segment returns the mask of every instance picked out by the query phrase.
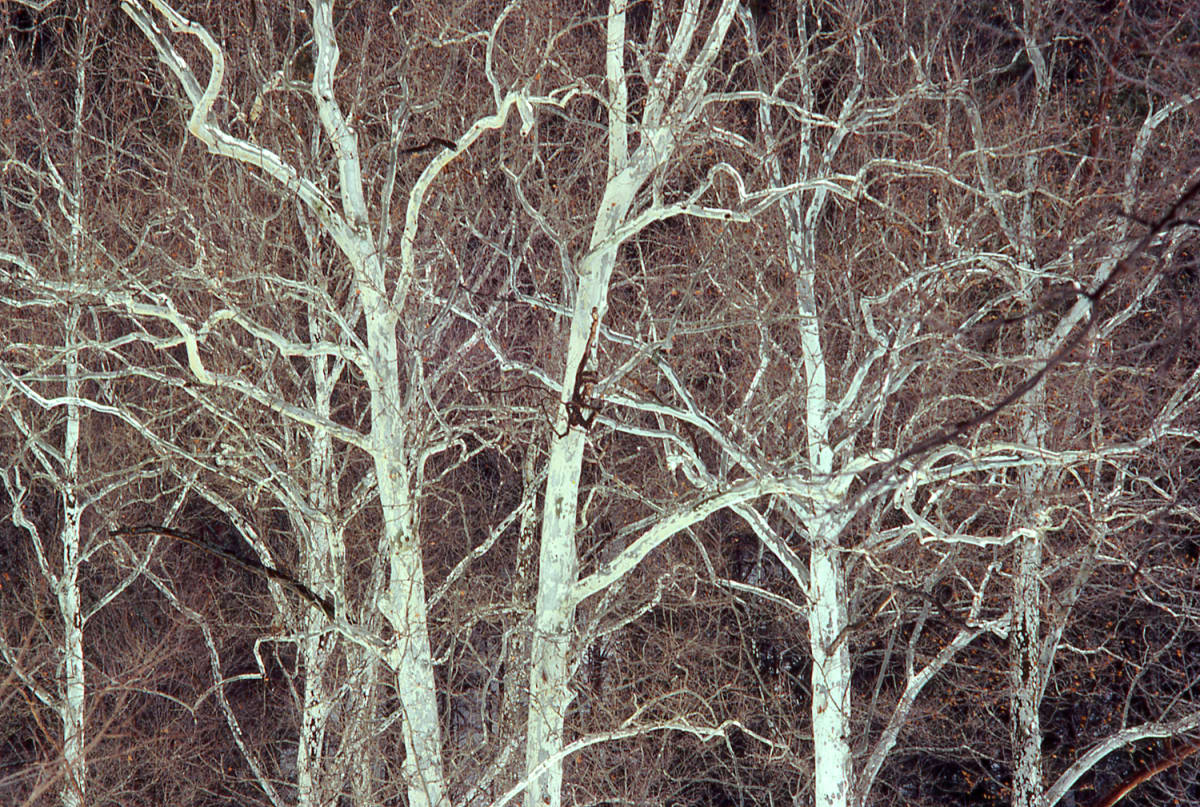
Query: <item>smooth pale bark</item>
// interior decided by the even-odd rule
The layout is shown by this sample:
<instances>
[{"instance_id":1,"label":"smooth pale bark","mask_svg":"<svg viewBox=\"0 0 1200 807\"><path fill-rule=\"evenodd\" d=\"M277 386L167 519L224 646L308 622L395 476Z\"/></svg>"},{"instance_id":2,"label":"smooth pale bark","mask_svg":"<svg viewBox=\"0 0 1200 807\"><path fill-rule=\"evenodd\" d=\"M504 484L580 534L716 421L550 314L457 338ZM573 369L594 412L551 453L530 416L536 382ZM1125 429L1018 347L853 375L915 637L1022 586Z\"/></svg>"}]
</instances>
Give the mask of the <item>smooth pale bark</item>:
<instances>
[{"instance_id":1,"label":"smooth pale bark","mask_svg":"<svg viewBox=\"0 0 1200 807\"><path fill-rule=\"evenodd\" d=\"M318 114L336 159L341 210L340 214L319 188L270 151L230 136L216 125L211 110L220 93L225 67L223 51L209 33L158 0L150 0L175 31L195 36L213 60L207 86L202 90L192 71L144 8L134 0L121 6L151 41L164 64L175 74L194 107L187 128L213 152L260 168L297 196L338 245L353 269L355 288L362 302L368 349L360 364L370 393L371 431L364 445L374 461L383 521L382 542L390 572L387 588L376 604L394 631L393 645L386 657L395 674L404 720L405 759L402 766L410 807L432 807L446 802L436 695L426 616L425 585L417 529L416 498L412 487L419 475L415 465L420 454L410 448L403 413L408 402L400 392L409 370L410 357L401 358L396 341L399 310L385 297L386 279L365 203L357 139L338 106L332 83L339 57L329 0L315 0L311 3L316 51L313 92ZM203 368L197 353L189 343L189 364L202 384L215 380Z\"/></svg>"},{"instance_id":2,"label":"smooth pale bark","mask_svg":"<svg viewBox=\"0 0 1200 807\"><path fill-rule=\"evenodd\" d=\"M83 510L76 491L79 469L80 406L68 406L63 452L64 466L63 490L61 495L64 521L60 537L62 548L62 570L57 582L57 597L64 630L61 675L62 699L58 706L63 734L64 777L62 795L63 807L78 807L86 802L87 759L86 754L86 673L84 661L84 616L80 599L79 580L81 557L81 522ZM68 349L65 362L66 390L68 396L75 397L79 393L78 356L70 346L78 323L78 309L73 306L65 324Z\"/></svg>"},{"instance_id":3,"label":"smooth pale bark","mask_svg":"<svg viewBox=\"0 0 1200 807\"><path fill-rule=\"evenodd\" d=\"M787 260L792 275L804 373L795 380L802 387L805 401L804 420L810 480L827 482L827 488L809 499L792 498L788 504L806 526L810 552L808 622L812 670L811 674L814 770L814 803L820 807L848 807L852 795L853 769L850 744L851 668L847 643L842 640L848 617L843 564L838 538L847 516L839 510L850 475L835 476L829 410L827 367L820 326L823 314L816 297L817 231L828 197L828 189L819 186L812 190L806 204L798 193L780 202L788 237ZM850 130L849 122L864 88L864 44L857 29L853 37L856 76L830 136L821 146L810 119L801 119L798 155L793 174L801 180L818 180L830 173L833 161ZM808 36L801 18L799 90L801 106L815 108L813 82L807 61ZM780 141L768 104L759 105L759 125L771 144ZM785 186L783 167L772 148L766 165L776 186Z\"/></svg>"},{"instance_id":4,"label":"smooth pale bark","mask_svg":"<svg viewBox=\"0 0 1200 807\"><path fill-rule=\"evenodd\" d=\"M578 561L575 536L581 465L587 434L586 428L570 425L568 410L578 373L594 363L597 350L592 338L606 312L608 287L620 245L638 230L627 225L637 190L674 154L677 136L697 114L706 87L704 78L723 42L737 4L724 0L704 43L689 66L680 92L670 91L682 73L697 30L700 2L687 0L665 61L649 90L640 128L640 144L629 154L626 99L624 3L610 3L606 37L606 73L609 96L608 179L595 220L588 253L579 266L560 399L548 464L539 560L539 572L531 650L531 671L526 756L526 772L545 770L529 780L525 800L527 807L561 805L563 728L566 711L574 696L569 687L569 654L575 614Z\"/></svg>"},{"instance_id":5,"label":"smooth pale bark","mask_svg":"<svg viewBox=\"0 0 1200 807\"><path fill-rule=\"evenodd\" d=\"M336 799L338 793L343 792L353 761L344 757L334 758L325 752L328 723L338 696L329 690L340 661L336 649L336 634L327 630L325 615L306 607L305 620L307 628L299 648L304 678L300 708L300 733L297 750L297 807L318 807ZM307 436L308 511L319 515L316 519L302 519L299 513L293 515L297 535L301 536L301 567L311 585L331 596L340 612L345 607L344 580L345 550L340 532L327 522L327 514L334 512L333 443L331 436L321 429L310 429ZM311 361L314 412L329 419L335 378L330 375L328 357L320 356ZM367 696L347 705L341 728L343 746L347 736L360 721L355 719L372 700ZM316 312L309 310L309 333L315 335L322 332L322 323Z\"/></svg>"},{"instance_id":6,"label":"smooth pale bark","mask_svg":"<svg viewBox=\"0 0 1200 807\"><path fill-rule=\"evenodd\" d=\"M850 717L850 663L847 642L838 640L847 622L842 568L836 542L818 539L811 545L810 576L811 603L809 613L810 646L812 654L812 702L814 769L814 803L818 805L848 805L851 787L852 761L849 743Z\"/></svg>"},{"instance_id":7,"label":"smooth pale bark","mask_svg":"<svg viewBox=\"0 0 1200 807\"><path fill-rule=\"evenodd\" d=\"M575 612L574 589L579 575L575 533L580 475L587 430L569 425L568 404L583 362L593 360L584 350L596 351L589 339L606 308L606 296L619 245L609 237L624 219L636 192L657 163L645 144L635 156L634 164L619 173L607 186L592 238L593 248L581 265L567 353L567 363L562 384L563 393L548 462L539 559L538 584L531 649L531 671L527 732L526 769L532 771L563 748L563 721L573 695L569 687L569 652ZM562 760L529 783L525 803L530 807L547 804L557 807L561 802ZM659 139L668 151L674 139L664 130Z\"/></svg>"},{"instance_id":8,"label":"smooth pale bark","mask_svg":"<svg viewBox=\"0 0 1200 807\"><path fill-rule=\"evenodd\" d=\"M340 211L321 188L272 151L234 137L219 128L211 111L220 94L225 67L223 51L206 29L184 18L161 0L149 0L175 31L195 37L209 54L213 66L203 89L188 65L138 1L129 0L121 6L153 44L162 62L173 72L193 107L187 129L214 153L260 169L297 198L340 249L353 269L355 291L361 304L367 340L366 355L340 345L297 345L237 318L236 312L219 312L214 318L231 318L287 355L337 355L358 365L370 393L371 431L366 437L317 413L270 395L243 380L208 372L200 353L200 337L170 304L150 305L117 294L131 314L161 318L171 322L183 338L191 372L202 385L221 384L240 391L298 423L309 425L366 451L373 458L383 525L380 548L389 570L387 585L374 604L391 626L393 639L381 657L394 672L403 714L402 734L405 744L403 773L411 807L445 804L445 781L436 695L426 616L427 603L417 524L418 484L426 447L412 445L405 427L420 404L420 366L400 354L396 340L401 312L416 270L413 246L425 194L447 163L487 131L502 128L514 106L519 112L524 135L533 128L532 103L563 104L568 97L532 99L515 90L499 98L496 114L476 121L459 140L458 149L445 151L432 161L410 189L395 288L388 294L387 278L365 203L356 137L339 108L332 84L340 53L333 33L331 4L325 0L312 1L316 55L312 90L318 114L336 160ZM323 706L313 697L306 732L312 744ZM607 248L610 270L615 245Z\"/></svg>"},{"instance_id":9,"label":"smooth pale bark","mask_svg":"<svg viewBox=\"0 0 1200 807\"><path fill-rule=\"evenodd\" d=\"M820 807L848 807L853 773L850 744L851 672L848 644L839 640L848 622L843 563L837 540L845 520L834 515L842 502L838 491L830 490L828 495L798 504L802 514L810 505L812 509L804 520L808 532L810 555L809 578L809 642L813 665L811 672L814 769L814 803ZM833 459L828 428L826 363L821 338L814 286L816 269L815 224L823 206L825 194L818 189L799 228L799 203L794 198L785 203L793 227L788 257L795 276L798 319L805 370L805 419L810 469L814 479L830 479L833 475Z\"/></svg>"},{"instance_id":10,"label":"smooth pale bark","mask_svg":"<svg viewBox=\"0 0 1200 807\"><path fill-rule=\"evenodd\" d=\"M395 631L395 652L390 656L405 717L403 729L406 751L403 769L412 807L444 804L444 777L442 768L440 726L436 705L436 693L427 624L425 586L417 523L417 510L413 487L416 474L411 464L415 460L406 449L408 441L402 412L406 408L400 394L401 364L396 343L397 318L391 305L375 290L384 288L384 276L369 233L358 242L357 263L367 270L356 282L363 304L371 372L367 379L371 395L371 440L383 520L383 544L389 554L389 580L378 607Z\"/></svg>"},{"instance_id":11,"label":"smooth pale bark","mask_svg":"<svg viewBox=\"0 0 1200 807\"><path fill-rule=\"evenodd\" d=\"M369 370L366 375L370 396L372 456L377 477L379 501L383 519L383 543L389 554L389 579L379 606L395 632L395 647L391 659L404 716L402 731L406 753L402 769L411 807L429 807L446 803L440 727L427 621L425 585L417 523L417 508L414 489L420 460L410 448L403 412L409 409L400 388L407 379L411 357L400 358L396 337L398 324L397 309L385 298L386 278L369 222L364 195L357 138L342 115L333 91L333 77L340 57L332 22L332 6L328 0L312 0L313 26L317 49L313 88L321 121L337 158L339 185L346 226L341 246L355 271L355 288L362 302L367 337Z\"/></svg>"},{"instance_id":12,"label":"smooth pale bark","mask_svg":"<svg viewBox=\"0 0 1200 807\"><path fill-rule=\"evenodd\" d=\"M83 646L85 617L81 609L79 582L82 540L81 525L84 507L80 501L76 486L79 480L79 446L82 411L78 405L68 405L63 449L62 505L63 509L62 552L62 570L57 593L64 629L62 668L62 701L59 707L63 730L64 778L62 800L65 807L76 807L86 803L87 766L86 749L86 675ZM85 2L80 10L76 43L75 104L72 134L72 192L67 198L72 208L69 263L75 279L82 278L84 227L83 198L83 142L86 75L85 51L89 43L89 4ZM74 303L69 307L63 335L66 348L64 359L65 391L69 398L79 397L79 355L74 344L78 333L80 310Z\"/></svg>"},{"instance_id":13,"label":"smooth pale bark","mask_svg":"<svg viewBox=\"0 0 1200 807\"><path fill-rule=\"evenodd\" d=\"M1010 727L1013 759L1012 784L1012 807L1036 807L1041 801L1043 784L1042 734L1039 710L1043 684L1051 672L1041 666L1042 622L1042 548L1049 519L1041 500L1048 477L1045 467L1033 466L1021 471L1021 499L1034 528L1025 531L1013 546L1016 556L1013 580L1013 622L1010 634ZM1024 200L1017 225L1020 233L1015 240L1005 227L1022 267L1036 266L1033 193L1039 180L1039 153L1031 151L1023 162L1023 181L1031 192ZM1036 100L1029 127L1036 130L1041 121L1051 82L1039 41L1037 9L1027 0L1022 34L1035 77ZM1041 384L1027 395L1021 411L1020 441L1033 449L1043 449L1048 430L1045 387ZM1040 364L1047 358L1046 345L1037 342L1033 320L1026 319L1023 324L1025 340ZM1026 305L1032 307L1035 284L1024 283L1022 292ZM1001 209L994 199L994 207Z\"/></svg>"}]
</instances>

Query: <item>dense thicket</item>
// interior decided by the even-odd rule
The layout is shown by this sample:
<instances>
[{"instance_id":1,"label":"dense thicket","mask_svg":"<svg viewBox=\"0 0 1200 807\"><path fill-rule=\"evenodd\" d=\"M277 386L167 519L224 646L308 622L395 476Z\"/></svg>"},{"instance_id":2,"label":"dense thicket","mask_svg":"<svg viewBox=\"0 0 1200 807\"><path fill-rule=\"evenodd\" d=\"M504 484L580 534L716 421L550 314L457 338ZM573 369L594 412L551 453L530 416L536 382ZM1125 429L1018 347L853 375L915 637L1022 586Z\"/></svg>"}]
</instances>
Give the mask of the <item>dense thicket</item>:
<instances>
[{"instance_id":1,"label":"dense thicket","mask_svg":"<svg viewBox=\"0 0 1200 807\"><path fill-rule=\"evenodd\" d=\"M1200 539L1200 297L1199 29L1190 2L1032 3L877 2L379 3L58 0L4 5L0 90L0 800L13 804L346 805L779 805L1099 804L1162 805L1200 802Z\"/></svg>"}]
</instances>

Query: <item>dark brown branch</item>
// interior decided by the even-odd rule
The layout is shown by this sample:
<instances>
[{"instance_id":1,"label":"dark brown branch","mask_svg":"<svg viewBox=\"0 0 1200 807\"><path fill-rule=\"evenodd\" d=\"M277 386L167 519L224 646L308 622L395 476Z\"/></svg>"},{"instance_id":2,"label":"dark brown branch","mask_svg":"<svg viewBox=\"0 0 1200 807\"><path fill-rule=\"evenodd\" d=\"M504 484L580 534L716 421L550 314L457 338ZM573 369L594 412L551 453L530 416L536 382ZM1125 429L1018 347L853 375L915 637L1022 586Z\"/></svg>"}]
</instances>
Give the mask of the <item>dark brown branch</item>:
<instances>
[{"instance_id":1,"label":"dark brown branch","mask_svg":"<svg viewBox=\"0 0 1200 807\"><path fill-rule=\"evenodd\" d=\"M1139 785L1162 772L1180 763L1188 757L1200 750L1200 741L1194 741L1178 747L1171 753L1158 762L1137 772L1112 790L1104 797L1093 803L1092 807L1112 807L1120 801Z\"/></svg>"},{"instance_id":2,"label":"dark brown branch","mask_svg":"<svg viewBox=\"0 0 1200 807\"><path fill-rule=\"evenodd\" d=\"M421 145L406 148L399 151L402 154L412 154L422 152L438 146L448 149L455 149L456 145L453 141L438 137L433 137L427 142Z\"/></svg>"},{"instance_id":3,"label":"dark brown branch","mask_svg":"<svg viewBox=\"0 0 1200 807\"><path fill-rule=\"evenodd\" d=\"M597 308L592 308L592 322L587 342L575 374L571 397L565 404L568 416L567 432L556 435L561 438L573 427L579 427L586 431L590 429L598 413L598 403L592 395L597 378L596 371L585 369L589 361L591 352L594 346L599 327L599 313Z\"/></svg>"},{"instance_id":4,"label":"dark brown branch","mask_svg":"<svg viewBox=\"0 0 1200 807\"><path fill-rule=\"evenodd\" d=\"M275 582L321 609L331 621L335 619L335 609L332 601L315 593L306 585L290 574L263 564L254 559L246 560L228 551L207 542L193 534L167 527L147 525L113 531L111 534L128 537L151 535L157 535L189 544L254 574Z\"/></svg>"},{"instance_id":5,"label":"dark brown branch","mask_svg":"<svg viewBox=\"0 0 1200 807\"><path fill-rule=\"evenodd\" d=\"M1047 375L1066 360L1092 332L1098 320L1094 313L1046 362L1039 370L1014 387L995 403L971 417L949 425L933 435L913 445L889 461L877 464L871 470L880 474L880 481L885 480L899 465L959 439L991 420L1040 384ZM1200 182L1196 182L1183 193L1158 220L1149 223L1147 232L1138 241L1128 255L1118 262L1112 273L1091 292L1079 290L1078 295L1087 297L1092 303L1093 311L1121 279L1132 272L1135 259L1147 250L1159 234L1181 226L1199 226L1196 220L1181 218L1179 212L1200 193Z\"/></svg>"}]
</instances>

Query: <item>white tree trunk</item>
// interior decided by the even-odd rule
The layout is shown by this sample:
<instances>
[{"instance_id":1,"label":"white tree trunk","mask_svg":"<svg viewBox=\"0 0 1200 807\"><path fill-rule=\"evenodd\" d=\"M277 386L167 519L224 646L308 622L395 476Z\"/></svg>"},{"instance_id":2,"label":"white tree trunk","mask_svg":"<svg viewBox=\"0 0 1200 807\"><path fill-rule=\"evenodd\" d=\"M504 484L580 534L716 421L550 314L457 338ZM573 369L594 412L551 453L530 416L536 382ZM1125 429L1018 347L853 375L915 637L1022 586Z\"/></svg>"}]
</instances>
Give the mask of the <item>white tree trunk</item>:
<instances>
[{"instance_id":1,"label":"white tree trunk","mask_svg":"<svg viewBox=\"0 0 1200 807\"><path fill-rule=\"evenodd\" d=\"M324 673L331 656L329 644L332 634L320 635L322 616L310 611L306 620L313 635L303 641L300 648L302 667L305 673L303 689L296 766L297 807L318 807L328 802L332 795L324 785L330 781L332 772L324 769L325 758L323 752L327 722L331 709L331 704L324 685Z\"/></svg>"},{"instance_id":2,"label":"white tree trunk","mask_svg":"<svg viewBox=\"0 0 1200 807\"><path fill-rule=\"evenodd\" d=\"M419 453L410 449L403 415L406 402L400 391L412 358L401 359L396 341L399 303L386 297L386 276L369 222L363 188L357 138L338 106L332 83L340 55L333 29L331 2L312 0L312 20L316 52L313 92L319 116L336 158L341 212L336 211L322 191L274 153L238 139L219 129L211 110L221 90L225 66L223 51L208 31L185 18L161 0L149 0L175 30L196 37L211 57L212 65L207 86L202 90L192 71L136 0L122 6L157 49L160 59L175 73L193 106L188 130L216 153L260 168L297 194L338 245L353 268L355 288L362 301L368 352L363 368L370 394L371 430L365 446L374 460L383 524L382 544L391 570L387 589L377 604L395 633L388 661L396 676L404 717L403 734L406 752L403 767L410 807L427 807L444 804L445 790L436 695L427 624L425 590L413 484L418 474ZM199 381L210 385L214 379L203 367L193 343L189 348L190 364Z\"/></svg>"},{"instance_id":3,"label":"white tree trunk","mask_svg":"<svg viewBox=\"0 0 1200 807\"><path fill-rule=\"evenodd\" d=\"M607 291L616 257L616 244L600 247L622 223L638 187L647 174L625 170L608 185L592 239L593 250L582 263L567 352L567 363L562 386L563 392L548 463L539 560L538 583L530 657L529 713L527 727L526 767L530 772L550 759L563 747L563 721L573 695L569 687L569 650L575 610L574 592L578 577L578 561L575 534L580 474L587 431L579 426L571 426L568 411L577 376L596 348L591 339L605 310ZM549 765L544 774L530 781L526 794L526 807L559 806L561 802L562 762L560 758Z\"/></svg>"},{"instance_id":4,"label":"white tree trunk","mask_svg":"<svg viewBox=\"0 0 1200 807\"><path fill-rule=\"evenodd\" d=\"M813 535L810 539L810 591L812 598L809 614L810 645L813 663L811 676L814 762L814 803L820 807L847 807L851 790L852 760L849 743L850 723L850 662L847 644L841 634L847 623L842 570L836 539Z\"/></svg>"},{"instance_id":5,"label":"white tree trunk","mask_svg":"<svg viewBox=\"0 0 1200 807\"><path fill-rule=\"evenodd\" d=\"M807 527L810 554L808 620L812 669L811 674L814 765L814 803L820 807L848 807L853 790L853 761L850 746L851 669L848 647L843 634L848 622L843 562L839 548L839 535L846 522L839 509L850 476L835 477L830 429L827 369L820 327L823 315L816 296L817 230L829 195L826 187L814 187L806 205L799 194L790 195L779 203L788 235L787 261L793 277L797 321L803 360L803 377L794 380L805 391L804 421L810 479L817 485L826 480L824 494L788 502ZM848 123L863 91L864 44L857 32L853 37L856 74L852 88L842 103L837 123L822 148L810 120L801 121L798 158L792 172L801 181L822 179L831 172L833 161L850 130ZM800 16L800 101L810 111L816 106L811 74L807 67L807 22ZM771 144L780 141L769 104L759 105L759 124ZM775 185L782 186L789 180L773 148L766 164ZM756 44L752 49L756 62L760 59Z\"/></svg>"},{"instance_id":6,"label":"white tree trunk","mask_svg":"<svg viewBox=\"0 0 1200 807\"><path fill-rule=\"evenodd\" d=\"M425 585L417 523L417 510L412 489L412 472L403 451L407 439L399 413L400 366L395 341L396 319L386 301L367 284L360 284L366 317L369 350L376 376L371 382L372 442L384 528L383 543L389 555L389 580L379 608L395 630L395 648L391 661L397 677L396 685L404 713L403 733L406 753L403 769L411 807L432 807L446 802L434 674L427 625ZM363 248L373 250L368 239Z\"/></svg>"},{"instance_id":7,"label":"white tree trunk","mask_svg":"<svg viewBox=\"0 0 1200 807\"><path fill-rule=\"evenodd\" d=\"M81 523L84 508L79 499L79 446L82 410L77 404L67 406L67 418L63 449L64 483L62 492L63 528L61 535L63 562L57 595L64 628L62 687L63 699L59 706L63 729L64 777L62 801L65 807L78 807L86 803L87 760L86 755L86 675L84 661L84 622L78 581L82 559ZM71 206L71 230L69 262L75 283L82 278L84 228L82 155L85 113L86 53L90 37L88 25L89 8L85 3L78 23L75 58L75 105L72 135L72 192L68 198ZM69 399L76 399L80 394L79 356L74 344L78 333L80 310L72 303L64 326L65 355L64 360L65 392Z\"/></svg>"},{"instance_id":8,"label":"white tree trunk","mask_svg":"<svg viewBox=\"0 0 1200 807\"><path fill-rule=\"evenodd\" d=\"M57 707L62 726L64 771L62 797L63 807L79 807L86 803L87 760L86 755L86 676L84 660L84 619L79 587L81 556L81 523L82 511L75 485L78 480L81 408L71 404L67 409L66 430L63 449L65 485L61 495L63 511L63 526L60 536L62 547L62 569L57 584L57 597L64 630L61 673L62 698ZM78 311L73 306L66 323L68 349L65 361L66 395L73 398L79 394L77 354L69 346L78 321Z\"/></svg>"},{"instance_id":9,"label":"white tree trunk","mask_svg":"<svg viewBox=\"0 0 1200 807\"><path fill-rule=\"evenodd\" d=\"M1041 731L1039 717L1039 706L1041 698L1039 653L1041 628L1040 615L1041 530L1030 530L1019 539L1016 547L1017 563L1013 584L1014 607L1013 626L1010 635L1011 669L1011 738L1013 753L1013 807L1034 807L1040 803L1042 787Z\"/></svg>"},{"instance_id":10,"label":"white tree trunk","mask_svg":"<svg viewBox=\"0 0 1200 807\"><path fill-rule=\"evenodd\" d=\"M849 744L851 671L847 644L842 634L848 623L842 560L840 556L838 537L844 522L834 511L843 503L831 488L830 495L800 504L812 507L812 515L806 519L810 548L809 640L813 663L811 676L814 755L814 803L820 807L847 807L852 789L852 758ZM795 278L798 319L805 370L805 418L809 465L814 480L832 479L834 467L828 429L826 364L819 326L820 318L814 287L816 266L815 225L823 207L825 194L817 190L802 222L799 201L794 197L785 203L792 226L790 259Z\"/></svg>"},{"instance_id":11,"label":"white tree trunk","mask_svg":"<svg viewBox=\"0 0 1200 807\"><path fill-rule=\"evenodd\" d=\"M606 74L609 97L608 179L594 224L588 252L580 266L559 405L547 471L534 628L531 646L531 676L526 758L527 774L544 767L544 772L532 778L526 792L526 807L558 807L561 803L563 722L573 695L569 687L569 650L574 619L578 562L575 534L581 465L587 428L571 424L569 413L579 372L593 364L597 346L594 342L607 307L608 289L620 243L637 232L627 222L636 194L649 177L674 155L677 133L696 116L705 86L703 79L723 42L736 5L729 0L724 1L704 44L688 70L682 89L672 98L670 93L697 30L699 2L688 0L671 42L671 54L650 90L643 115L638 149L629 155L625 67L625 16L618 1L610 4L606 35Z\"/></svg>"},{"instance_id":12,"label":"white tree trunk","mask_svg":"<svg viewBox=\"0 0 1200 807\"><path fill-rule=\"evenodd\" d=\"M335 697L327 689L331 664L337 664L334 652L335 635L325 631L324 615L306 608L307 635L301 640L299 650L304 678L300 709L300 731L297 750L297 807L318 807L329 802L342 790L344 766L331 763L324 751L327 725ZM301 568L310 584L322 587L340 609L345 602L341 585L344 551L336 552L333 546L334 536L328 525L309 521L295 524L295 533L301 537ZM332 481L332 438L322 429L310 429L306 435L309 440L307 466L309 504L315 512L323 515L333 512ZM323 419L330 416L333 381L328 374L328 358L320 355L310 362L313 378L313 409ZM309 331L315 339L321 332L321 322L310 310Z\"/></svg>"}]
</instances>

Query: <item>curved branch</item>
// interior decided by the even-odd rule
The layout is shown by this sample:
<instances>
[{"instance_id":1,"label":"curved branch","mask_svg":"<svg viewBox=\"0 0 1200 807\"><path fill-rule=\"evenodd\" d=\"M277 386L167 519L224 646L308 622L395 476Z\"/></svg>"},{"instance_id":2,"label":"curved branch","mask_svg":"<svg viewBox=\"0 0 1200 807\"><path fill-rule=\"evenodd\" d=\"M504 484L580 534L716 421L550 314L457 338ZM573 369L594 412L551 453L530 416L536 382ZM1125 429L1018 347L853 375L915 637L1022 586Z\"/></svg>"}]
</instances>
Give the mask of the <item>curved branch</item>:
<instances>
[{"instance_id":1,"label":"curved branch","mask_svg":"<svg viewBox=\"0 0 1200 807\"><path fill-rule=\"evenodd\" d=\"M1200 741L1193 741L1177 748L1157 763L1139 771L1112 791L1105 797L1094 803L1092 807L1111 807L1121 800L1137 786L1164 771L1178 764L1188 757L1200 750Z\"/></svg>"},{"instance_id":2,"label":"curved branch","mask_svg":"<svg viewBox=\"0 0 1200 807\"><path fill-rule=\"evenodd\" d=\"M323 611L328 619L333 622L336 618L334 605L330 599L316 594L307 585L288 573L266 565L254 559L247 560L205 541L196 535L169 527L151 526L141 526L111 531L114 536L129 537L145 535L155 535L168 538L194 546L227 562L280 585L298 595Z\"/></svg>"},{"instance_id":3,"label":"curved branch","mask_svg":"<svg viewBox=\"0 0 1200 807\"><path fill-rule=\"evenodd\" d=\"M1167 723L1152 722L1125 729L1110 736L1089 750L1064 772L1046 793L1042 802L1045 807L1053 807L1067 792L1083 774L1090 770L1111 752L1123 746L1145 739L1172 737L1200 728L1200 711L1196 711L1178 720ZM1093 807L1102 807L1106 800L1102 800ZM1134 785L1146 780L1142 778L1136 782L1129 780ZM1116 799L1122 798L1129 790L1125 790ZM1109 806L1117 801L1108 801Z\"/></svg>"}]
</instances>

